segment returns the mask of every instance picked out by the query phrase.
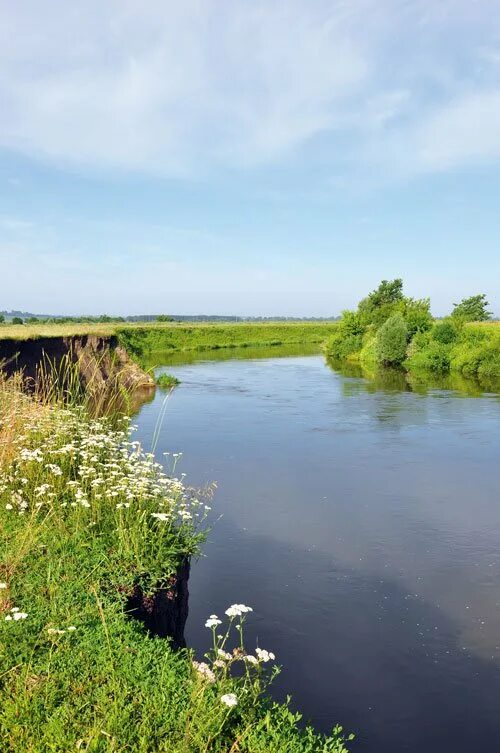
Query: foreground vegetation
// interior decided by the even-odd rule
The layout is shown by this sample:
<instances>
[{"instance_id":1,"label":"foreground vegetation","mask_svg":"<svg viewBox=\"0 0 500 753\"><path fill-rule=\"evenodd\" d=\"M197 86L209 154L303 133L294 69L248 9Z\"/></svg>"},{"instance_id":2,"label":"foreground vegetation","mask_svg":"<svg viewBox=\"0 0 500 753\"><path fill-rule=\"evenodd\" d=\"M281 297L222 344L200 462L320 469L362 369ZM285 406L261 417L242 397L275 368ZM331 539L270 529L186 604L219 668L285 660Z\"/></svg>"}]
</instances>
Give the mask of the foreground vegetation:
<instances>
[{"instance_id":1,"label":"foreground vegetation","mask_svg":"<svg viewBox=\"0 0 500 753\"><path fill-rule=\"evenodd\" d=\"M484 295L473 296L456 304L450 316L440 320L434 320L430 312L430 299L413 299L403 295L403 282L398 279L392 281L383 281L378 288L360 302L356 311L345 311L336 331L326 344L326 353L333 360L357 362L366 367L382 366L401 367L408 371L428 370L437 374L457 373L469 377L477 377L483 380L500 380L500 328L497 323L489 322L488 304Z\"/></svg>"},{"instance_id":2,"label":"foreground vegetation","mask_svg":"<svg viewBox=\"0 0 500 753\"><path fill-rule=\"evenodd\" d=\"M129 597L139 589L146 601L161 589L175 598L175 577L186 558L197 554L204 539L208 505L175 474L175 458L169 474L131 438L129 420L91 419L82 407L51 404L23 395L18 381L0 382L0 690L0 750L4 753L72 753L77 750L95 753L224 753L282 753L346 752L340 728L327 738L300 724L300 716L270 699L266 689L274 674L274 655L260 646L252 650L244 645L244 623L252 609L239 603L228 608L223 620L212 614L205 625L213 646L201 662L187 649L175 651L170 641L153 636L126 611Z\"/></svg>"}]
</instances>

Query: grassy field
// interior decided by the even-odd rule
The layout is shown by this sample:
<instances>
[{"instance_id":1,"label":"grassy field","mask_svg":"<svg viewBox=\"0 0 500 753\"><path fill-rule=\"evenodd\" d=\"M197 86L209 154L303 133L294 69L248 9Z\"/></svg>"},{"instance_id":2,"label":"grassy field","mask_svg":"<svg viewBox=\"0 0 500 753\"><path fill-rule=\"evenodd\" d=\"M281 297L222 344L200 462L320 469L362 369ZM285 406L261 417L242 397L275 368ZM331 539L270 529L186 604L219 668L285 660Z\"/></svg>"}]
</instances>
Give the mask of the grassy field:
<instances>
[{"instance_id":1,"label":"grassy field","mask_svg":"<svg viewBox=\"0 0 500 753\"><path fill-rule=\"evenodd\" d=\"M112 323L28 324L20 325L0 324L0 339L24 340L42 338L90 335L107 336L118 335L125 344L130 343L143 350L189 349L257 345L285 344L323 342L335 330L336 322L290 322L236 323L147 323Z\"/></svg>"}]
</instances>

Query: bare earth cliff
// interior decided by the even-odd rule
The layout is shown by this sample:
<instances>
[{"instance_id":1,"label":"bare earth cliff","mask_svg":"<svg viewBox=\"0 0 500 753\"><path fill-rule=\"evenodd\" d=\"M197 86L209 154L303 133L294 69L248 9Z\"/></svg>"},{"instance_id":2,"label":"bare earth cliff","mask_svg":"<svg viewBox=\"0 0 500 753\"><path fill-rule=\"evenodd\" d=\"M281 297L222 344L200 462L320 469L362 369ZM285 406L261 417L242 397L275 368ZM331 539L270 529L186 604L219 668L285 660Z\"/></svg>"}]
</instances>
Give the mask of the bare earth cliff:
<instances>
[{"instance_id":1,"label":"bare earth cliff","mask_svg":"<svg viewBox=\"0 0 500 753\"><path fill-rule=\"evenodd\" d=\"M154 387L154 380L135 363L114 336L106 337L91 335L42 338L27 340L0 340L0 365L9 376L21 370L28 384L35 385L40 378L41 369L59 369L62 364L70 363L75 364L83 387L91 385L93 389L106 388L116 385L130 391L137 389Z\"/></svg>"}]
</instances>

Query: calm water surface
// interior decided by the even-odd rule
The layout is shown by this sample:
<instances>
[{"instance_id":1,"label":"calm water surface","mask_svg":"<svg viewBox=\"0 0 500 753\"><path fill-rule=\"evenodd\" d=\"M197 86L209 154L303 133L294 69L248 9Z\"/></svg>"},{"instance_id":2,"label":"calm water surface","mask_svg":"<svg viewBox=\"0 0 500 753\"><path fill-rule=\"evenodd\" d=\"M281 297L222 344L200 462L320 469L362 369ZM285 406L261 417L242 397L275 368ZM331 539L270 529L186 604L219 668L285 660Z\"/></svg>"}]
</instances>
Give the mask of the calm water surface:
<instances>
[{"instance_id":1,"label":"calm water surface","mask_svg":"<svg viewBox=\"0 0 500 753\"><path fill-rule=\"evenodd\" d=\"M208 648L209 631L202 624L211 612L221 613L232 602L243 602L255 608L249 624L249 645L256 641L275 652L284 669L273 690L278 698L291 691L296 706L325 732L337 721L358 735L352 749L361 753L494 753L500 750L500 403L495 393L471 397L459 391L414 386L415 392L398 376L388 386L333 372L319 355L221 360L171 364L166 369L183 381L170 397L156 452L183 452L182 469L194 486L218 481L213 511L217 517L202 559L193 566L187 641L201 653ZM165 395L159 390L151 403L143 407L137 418L139 439L149 446Z\"/></svg>"}]
</instances>

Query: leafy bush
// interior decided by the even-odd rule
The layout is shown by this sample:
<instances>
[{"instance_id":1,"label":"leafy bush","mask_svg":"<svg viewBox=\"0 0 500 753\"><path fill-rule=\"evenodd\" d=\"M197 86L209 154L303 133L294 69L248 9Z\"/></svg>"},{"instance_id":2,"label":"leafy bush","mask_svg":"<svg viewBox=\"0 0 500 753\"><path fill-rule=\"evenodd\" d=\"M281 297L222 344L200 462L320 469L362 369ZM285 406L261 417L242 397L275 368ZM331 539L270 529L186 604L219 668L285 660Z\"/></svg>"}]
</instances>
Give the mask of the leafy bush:
<instances>
[{"instance_id":1,"label":"leafy bush","mask_svg":"<svg viewBox=\"0 0 500 753\"><path fill-rule=\"evenodd\" d=\"M375 347L378 363L385 366L398 366L404 361L406 354L408 331L407 325L401 314L394 314L379 328Z\"/></svg>"},{"instance_id":2,"label":"leafy bush","mask_svg":"<svg viewBox=\"0 0 500 753\"><path fill-rule=\"evenodd\" d=\"M430 341L422 347L418 348L415 343L411 344L408 350L408 357L405 363L405 367L410 370L419 370L423 369L431 371L435 373L447 373L450 368L451 347L449 345L435 341Z\"/></svg>"},{"instance_id":3,"label":"leafy bush","mask_svg":"<svg viewBox=\"0 0 500 753\"><path fill-rule=\"evenodd\" d=\"M456 341L460 334L460 328L456 321L449 319L435 324L432 330L432 338L437 342L444 344L450 344Z\"/></svg>"},{"instance_id":4,"label":"leafy bush","mask_svg":"<svg viewBox=\"0 0 500 753\"><path fill-rule=\"evenodd\" d=\"M361 335L349 335L345 336L343 332L339 331L330 338L326 346L326 352L329 357L338 360L343 360L348 358L361 350L363 343L363 339Z\"/></svg>"},{"instance_id":5,"label":"leafy bush","mask_svg":"<svg viewBox=\"0 0 500 753\"><path fill-rule=\"evenodd\" d=\"M402 313L407 324L408 332L408 338L411 339L416 333L430 330L433 324L433 319L430 310L430 299L421 299L405 298Z\"/></svg>"}]
</instances>

